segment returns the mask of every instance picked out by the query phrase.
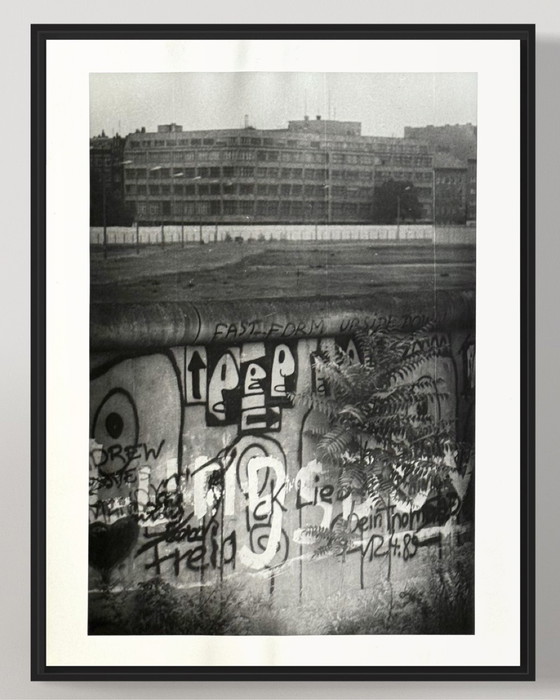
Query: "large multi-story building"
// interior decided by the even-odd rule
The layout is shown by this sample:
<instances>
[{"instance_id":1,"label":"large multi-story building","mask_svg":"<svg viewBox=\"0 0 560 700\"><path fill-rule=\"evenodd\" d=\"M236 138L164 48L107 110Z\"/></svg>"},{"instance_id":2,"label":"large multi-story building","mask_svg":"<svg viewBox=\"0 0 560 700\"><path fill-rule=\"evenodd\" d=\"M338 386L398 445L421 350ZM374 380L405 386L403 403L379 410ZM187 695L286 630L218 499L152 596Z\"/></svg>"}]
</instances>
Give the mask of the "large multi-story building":
<instances>
[{"instance_id":1,"label":"large multi-story building","mask_svg":"<svg viewBox=\"0 0 560 700\"><path fill-rule=\"evenodd\" d=\"M422 208L420 221L431 221L433 214L433 165L431 151L427 144L411 138L363 136L360 122L325 120L318 117L289 122L287 129L267 130L253 128L189 131L176 124L159 126L155 134L142 129L126 137L124 153L125 198L137 221L144 223L367 223L373 221L375 192L383 182L392 179L412 183Z\"/></svg>"}]
</instances>

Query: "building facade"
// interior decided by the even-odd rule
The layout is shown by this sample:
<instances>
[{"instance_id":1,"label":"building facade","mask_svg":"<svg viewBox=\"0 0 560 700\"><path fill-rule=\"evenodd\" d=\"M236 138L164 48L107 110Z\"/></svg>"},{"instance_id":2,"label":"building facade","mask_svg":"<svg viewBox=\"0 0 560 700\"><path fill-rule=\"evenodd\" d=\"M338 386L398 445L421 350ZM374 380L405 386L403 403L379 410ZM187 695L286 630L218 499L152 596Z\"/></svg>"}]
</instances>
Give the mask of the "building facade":
<instances>
[{"instance_id":1,"label":"building facade","mask_svg":"<svg viewBox=\"0 0 560 700\"><path fill-rule=\"evenodd\" d=\"M129 225L132 220L131 212L126 207L124 194L125 138L118 135L109 138L103 131L102 134L90 139L90 225L94 226L113 225Z\"/></svg>"},{"instance_id":2,"label":"building facade","mask_svg":"<svg viewBox=\"0 0 560 700\"><path fill-rule=\"evenodd\" d=\"M467 176L468 180L467 187L467 224L473 224L476 222L477 201L477 163L476 159L472 158L467 160Z\"/></svg>"},{"instance_id":3,"label":"building facade","mask_svg":"<svg viewBox=\"0 0 560 700\"><path fill-rule=\"evenodd\" d=\"M435 220L437 224L448 225L461 225L466 223L467 217L467 178L467 166L456 158L446 153L436 153L434 157L435 211Z\"/></svg>"},{"instance_id":4,"label":"building facade","mask_svg":"<svg viewBox=\"0 0 560 700\"><path fill-rule=\"evenodd\" d=\"M477 127L470 123L465 124L449 124L437 126L431 125L420 127L404 127L404 138L417 140L429 145L431 152L446 153L465 163L470 158L477 158Z\"/></svg>"},{"instance_id":5,"label":"building facade","mask_svg":"<svg viewBox=\"0 0 560 700\"><path fill-rule=\"evenodd\" d=\"M390 179L412 182L422 208L420 221L431 221L433 214L433 161L428 145L409 138L362 136L360 123L325 120L318 117L289 122L287 129L261 130L248 126L242 129L185 131L177 124L161 125L155 133L140 130L126 137L124 153L125 200L136 221L149 224L167 223L373 223L375 190Z\"/></svg>"},{"instance_id":6,"label":"building facade","mask_svg":"<svg viewBox=\"0 0 560 700\"><path fill-rule=\"evenodd\" d=\"M404 132L405 138L418 140L427 144L434 157L434 175L435 193L434 197L436 213L435 220L440 225L474 223L476 219L477 140L477 126L468 124L449 124L438 126L431 125L420 127L405 127Z\"/></svg>"}]
</instances>

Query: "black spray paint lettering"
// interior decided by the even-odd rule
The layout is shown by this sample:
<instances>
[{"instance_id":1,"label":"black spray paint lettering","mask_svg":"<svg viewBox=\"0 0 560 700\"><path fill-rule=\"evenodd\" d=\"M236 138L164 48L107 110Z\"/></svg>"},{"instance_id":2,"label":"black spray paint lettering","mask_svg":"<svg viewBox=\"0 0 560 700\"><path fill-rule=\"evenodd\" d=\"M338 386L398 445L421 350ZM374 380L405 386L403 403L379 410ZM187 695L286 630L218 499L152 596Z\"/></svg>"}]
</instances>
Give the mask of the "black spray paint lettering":
<instances>
[{"instance_id":1,"label":"black spray paint lettering","mask_svg":"<svg viewBox=\"0 0 560 700\"><path fill-rule=\"evenodd\" d=\"M242 340L252 338L264 339L276 337L287 338L303 337L317 335L323 335L325 331L325 323L324 319L312 319L308 321L280 323L275 322L267 323L260 319L254 321L229 324L225 323L217 323L214 330L213 340Z\"/></svg>"},{"instance_id":2,"label":"black spray paint lettering","mask_svg":"<svg viewBox=\"0 0 560 700\"><path fill-rule=\"evenodd\" d=\"M94 466L98 467L102 466L110 460L121 459L124 465L128 465L133 461L142 459L146 461L152 459L157 461L166 440L162 440L157 448L151 447L145 443L141 443L134 445L128 445L114 444L106 448L100 447L96 447L90 450L90 458Z\"/></svg>"},{"instance_id":3,"label":"black spray paint lettering","mask_svg":"<svg viewBox=\"0 0 560 700\"><path fill-rule=\"evenodd\" d=\"M418 547L418 538L413 534L409 532L396 535L395 534L383 535L377 533L372 535L367 542L361 542L359 548L354 548L348 552L360 551L363 560L369 555L370 562L377 558L382 558L390 555L394 557L402 558L405 562L416 555Z\"/></svg>"},{"instance_id":4,"label":"black spray paint lettering","mask_svg":"<svg viewBox=\"0 0 560 700\"><path fill-rule=\"evenodd\" d=\"M210 424L214 425L227 424L235 421L237 416L228 411L227 396L227 392L231 392L238 386L240 378L239 369L239 348L232 348L220 357L212 372L208 386L208 395L207 418Z\"/></svg>"},{"instance_id":5,"label":"black spray paint lettering","mask_svg":"<svg viewBox=\"0 0 560 700\"><path fill-rule=\"evenodd\" d=\"M146 570L155 569L157 576L162 574L162 564L169 562L176 577L180 576L183 569L194 572L200 572L209 569L213 570L230 565L235 569L235 562L237 551L237 537L234 529L221 543L218 535L219 525L212 520L206 530L208 536L204 541L197 538L183 544L169 548L163 540L157 539L150 541L137 552L136 556L147 551L152 551L152 558L144 564Z\"/></svg>"},{"instance_id":6,"label":"black spray paint lettering","mask_svg":"<svg viewBox=\"0 0 560 700\"><path fill-rule=\"evenodd\" d=\"M296 492L296 509L300 510L308 506L315 506L321 503L331 504L334 502L342 502L350 496L351 492L349 487L343 486L337 490L334 485L330 484L315 486L313 491L313 495L310 499L305 500L301 493L302 487L299 483Z\"/></svg>"}]
</instances>

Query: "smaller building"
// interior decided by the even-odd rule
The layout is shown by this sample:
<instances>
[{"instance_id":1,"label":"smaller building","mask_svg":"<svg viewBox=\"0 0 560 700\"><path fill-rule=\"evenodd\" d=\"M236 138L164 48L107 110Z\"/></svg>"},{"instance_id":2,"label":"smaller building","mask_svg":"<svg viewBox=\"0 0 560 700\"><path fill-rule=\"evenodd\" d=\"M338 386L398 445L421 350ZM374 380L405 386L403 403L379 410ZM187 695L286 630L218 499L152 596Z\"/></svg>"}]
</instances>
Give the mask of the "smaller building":
<instances>
[{"instance_id":1,"label":"smaller building","mask_svg":"<svg viewBox=\"0 0 560 700\"><path fill-rule=\"evenodd\" d=\"M130 225L132 218L125 203L124 187L125 139L117 134L113 137L109 137L103 131L100 135L90 139L90 226L101 226Z\"/></svg>"},{"instance_id":2,"label":"smaller building","mask_svg":"<svg viewBox=\"0 0 560 700\"><path fill-rule=\"evenodd\" d=\"M429 144L431 151L450 154L464 163L470 158L477 158L477 127L470 123L465 124L447 124L439 126L430 125L421 127L404 127L404 138L415 139Z\"/></svg>"},{"instance_id":3,"label":"smaller building","mask_svg":"<svg viewBox=\"0 0 560 700\"><path fill-rule=\"evenodd\" d=\"M430 151L434 153L434 183L435 221L440 224L456 224L475 223L476 216L477 127L470 123L465 124L447 124L439 126L430 125L421 127L405 127L404 133L405 138L416 139L428 144Z\"/></svg>"},{"instance_id":4,"label":"smaller building","mask_svg":"<svg viewBox=\"0 0 560 700\"><path fill-rule=\"evenodd\" d=\"M437 224L450 225L465 224L467 220L467 166L461 161L448 153L435 153L434 158L435 211L435 219Z\"/></svg>"},{"instance_id":5,"label":"smaller building","mask_svg":"<svg viewBox=\"0 0 560 700\"><path fill-rule=\"evenodd\" d=\"M467 224L473 224L476 222L477 202L477 160L474 158L469 158L467 162Z\"/></svg>"}]
</instances>

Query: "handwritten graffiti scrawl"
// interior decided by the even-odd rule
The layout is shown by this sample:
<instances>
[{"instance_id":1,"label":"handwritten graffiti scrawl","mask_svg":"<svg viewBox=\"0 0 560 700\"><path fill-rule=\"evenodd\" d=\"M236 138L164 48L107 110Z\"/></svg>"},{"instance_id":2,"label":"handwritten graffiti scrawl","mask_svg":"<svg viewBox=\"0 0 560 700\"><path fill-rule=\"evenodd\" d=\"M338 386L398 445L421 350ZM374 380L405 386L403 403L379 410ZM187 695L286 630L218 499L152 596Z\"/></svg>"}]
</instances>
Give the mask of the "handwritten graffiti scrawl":
<instances>
[{"instance_id":1,"label":"handwritten graffiti scrawl","mask_svg":"<svg viewBox=\"0 0 560 700\"><path fill-rule=\"evenodd\" d=\"M93 372L91 390L90 492L89 497L91 587L111 578L130 584L158 575L185 586L212 585L233 576L257 587L264 585L281 600L321 592L331 585L332 565L314 558L313 538L308 536L310 526L333 530L345 522L352 542L346 553L345 580L358 588L365 585L364 567L376 567L391 554L396 568L411 565L431 544L441 548L442 538L460 531L461 504L468 496L470 470L450 491L437 493L419 485L414 505L394 503L385 508L370 501L356 502L350 490L339 487L315 454L309 409L293 401L293 395L307 387L324 396L331 391L313 362L318 353L342 348L350 360L361 361L359 343L346 334L334 338L296 339L281 337L264 341L190 346L136 357L121 357ZM463 416L471 411L465 402L472 402L474 339L463 336L453 340L458 353L440 368Z\"/></svg>"}]
</instances>

